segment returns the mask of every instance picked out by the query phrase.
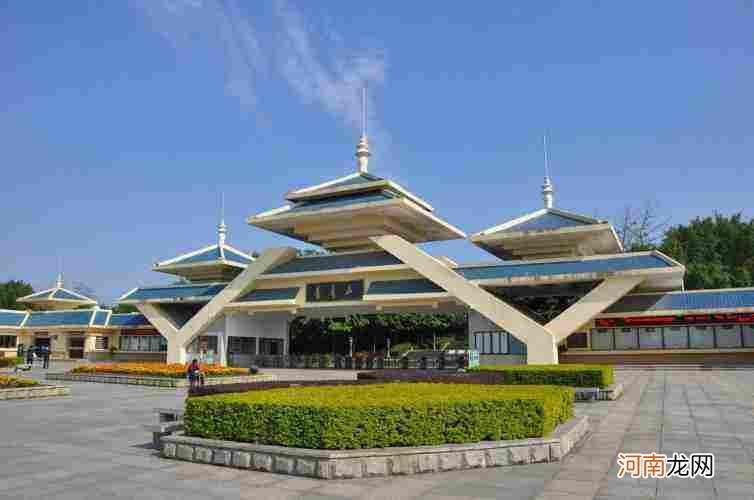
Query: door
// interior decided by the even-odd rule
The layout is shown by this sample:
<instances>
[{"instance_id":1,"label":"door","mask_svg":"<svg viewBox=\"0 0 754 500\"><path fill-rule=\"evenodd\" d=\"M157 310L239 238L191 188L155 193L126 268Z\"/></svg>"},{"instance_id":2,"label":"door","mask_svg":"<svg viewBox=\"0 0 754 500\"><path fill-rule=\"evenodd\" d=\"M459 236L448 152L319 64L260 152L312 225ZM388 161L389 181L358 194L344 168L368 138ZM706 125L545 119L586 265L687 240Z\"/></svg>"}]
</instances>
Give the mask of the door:
<instances>
[{"instance_id":1,"label":"door","mask_svg":"<svg viewBox=\"0 0 754 500\"><path fill-rule=\"evenodd\" d=\"M69 358L74 359L84 359L84 351L85 337L69 337L68 344L69 349L68 350Z\"/></svg>"},{"instance_id":2,"label":"door","mask_svg":"<svg viewBox=\"0 0 754 500\"><path fill-rule=\"evenodd\" d=\"M46 346L49 348L51 347L50 338L48 337L36 337L34 340L34 346L37 348L41 348L42 346Z\"/></svg>"}]
</instances>

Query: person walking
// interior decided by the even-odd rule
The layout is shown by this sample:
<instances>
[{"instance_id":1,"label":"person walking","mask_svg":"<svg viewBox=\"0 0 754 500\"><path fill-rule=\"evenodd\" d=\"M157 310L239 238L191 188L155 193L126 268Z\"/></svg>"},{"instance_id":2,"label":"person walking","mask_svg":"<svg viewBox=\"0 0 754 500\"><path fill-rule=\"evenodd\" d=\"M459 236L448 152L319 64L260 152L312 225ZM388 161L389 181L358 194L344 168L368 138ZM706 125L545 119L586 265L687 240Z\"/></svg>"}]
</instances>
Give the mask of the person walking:
<instances>
[{"instance_id":1,"label":"person walking","mask_svg":"<svg viewBox=\"0 0 754 500\"><path fill-rule=\"evenodd\" d=\"M202 376L199 361L195 358L188 367L187 371L187 375L189 380L191 390L202 385Z\"/></svg>"},{"instance_id":2,"label":"person walking","mask_svg":"<svg viewBox=\"0 0 754 500\"><path fill-rule=\"evenodd\" d=\"M34 361L35 357L35 347L30 345L26 353L26 364L30 366L33 366Z\"/></svg>"},{"instance_id":3,"label":"person walking","mask_svg":"<svg viewBox=\"0 0 754 500\"><path fill-rule=\"evenodd\" d=\"M49 346L45 345L42 346L42 351L43 369L48 369L49 367L50 354L50 350Z\"/></svg>"}]
</instances>

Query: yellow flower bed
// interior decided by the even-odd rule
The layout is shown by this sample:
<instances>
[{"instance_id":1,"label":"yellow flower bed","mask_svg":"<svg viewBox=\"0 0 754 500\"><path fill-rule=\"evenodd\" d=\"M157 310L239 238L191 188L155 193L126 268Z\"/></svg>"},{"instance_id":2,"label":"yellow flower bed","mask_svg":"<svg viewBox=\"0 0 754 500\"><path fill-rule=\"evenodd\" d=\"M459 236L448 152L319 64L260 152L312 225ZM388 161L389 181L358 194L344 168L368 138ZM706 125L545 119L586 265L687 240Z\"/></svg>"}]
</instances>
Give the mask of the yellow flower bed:
<instances>
[{"instance_id":1,"label":"yellow flower bed","mask_svg":"<svg viewBox=\"0 0 754 500\"><path fill-rule=\"evenodd\" d=\"M31 379L9 376L0 375L0 389L6 389L33 386L39 385L38 381Z\"/></svg>"},{"instance_id":2,"label":"yellow flower bed","mask_svg":"<svg viewBox=\"0 0 754 500\"><path fill-rule=\"evenodd\" d=\"M142 376L153 376L173 378L182 378L186 377L188 364L172 363L174 364L154 363L114 363L110 364L97 364L81 365L72 369L69 373L80 374L120 374ZM200 364L201 370L205 377L217 377L240 376L249 375L249 368L235 368L212 365Z\"/></svg>"}]
</instances>

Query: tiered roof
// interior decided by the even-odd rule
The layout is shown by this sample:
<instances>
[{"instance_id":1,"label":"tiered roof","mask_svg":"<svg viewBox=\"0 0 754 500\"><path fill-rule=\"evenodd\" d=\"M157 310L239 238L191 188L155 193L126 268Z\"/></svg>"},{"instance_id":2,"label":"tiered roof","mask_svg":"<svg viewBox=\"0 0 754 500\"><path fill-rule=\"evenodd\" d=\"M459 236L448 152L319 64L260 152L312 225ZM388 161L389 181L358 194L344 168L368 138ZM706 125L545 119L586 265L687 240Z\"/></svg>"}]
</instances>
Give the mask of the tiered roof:
<instances>
[{"instance_id":1,"label":"tiered roof","mask_svg":"<svg viewBox=\"0 0 754 500\"><path fill-rule=\"evenodd\" d=\"M230 281L247 267L255 258L225 243L225 224L221 221L218 227L218 243L179 256L168 260L156 263L153 267L154 271L180 276L192 282Z\"/></svg>"},{"instance_id":2,"label":"tiered roof","mask_svg":"<svg viewBox=\"0 0 754 500\"><path fill-rule=\"evenodd\" d=\"M433 214L434 208L428 203L393 181L367 173L366 168L369 154L366 139L362 136L357 153L359 172L288 193L285 198L292 203L248 218L249 224L319 246L334 252L355 251L377 248L369 237L395 233L413 243L464 238L463 232Z\"/></svg>"},{"instance_id":3,"label":"tiered roof","mask_svg":"<svg viewBox=\"0 0 754 500\"><path fill-rule=\"evenodd\" d=\"M97 304L95 300L85 296L77 292L72 291L63 287L63 282L62 275L59 275L55 287L19 298L16 302L29 305L39 309L54 310L61 310L74 308L82 306L93 306Z\"/></svg>"}]
</instances>

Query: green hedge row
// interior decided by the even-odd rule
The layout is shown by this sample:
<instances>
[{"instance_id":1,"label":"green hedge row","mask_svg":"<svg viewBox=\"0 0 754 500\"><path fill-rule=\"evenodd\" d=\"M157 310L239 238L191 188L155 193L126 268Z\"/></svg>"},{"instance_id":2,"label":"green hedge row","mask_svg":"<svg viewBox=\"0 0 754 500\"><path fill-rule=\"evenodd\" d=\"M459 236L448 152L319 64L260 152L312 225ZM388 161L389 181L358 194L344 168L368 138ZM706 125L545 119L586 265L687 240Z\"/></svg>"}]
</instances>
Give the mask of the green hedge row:
<instances>
[{"instance_id":1,"label":"green hedge row","mask_svg":"<svg viewBox=\"0 0 754 500\"><path fill-rule=\"evenodd\" d=\"M612 384L614 380L613 366L607 365L566 364L568 365L483 365L468 371L477 372L494 372L502 374L502 384L551 385L559 385L575 387L598 387L603 388Z\"/></svg>"},{"instance_id":2,"label":"green hedge row","mask_svg":"<svg viewBox=\"0 0 754 500\"><path fill-rule=\"evenodd\" d=\"M25 363L23 357L14 356L12 357L0 357L0 367L10 367Z\"/></svg>"},{"instance_id":3,"label":"green hedge row","mask_svg":"<svg viewBox=\"0 0 754 500\"><path fill-rule=\"evenodd\" d=\"M446 444L541 437L550 434L557 425L572 416L574 393L570 387L506 387L495 385L470 385L414 383L391 383L357 386L326 386L289 388L188 398L184 418L186 434L203 438L317 449L352 449Z\"/></svg>"}]
</instances>

